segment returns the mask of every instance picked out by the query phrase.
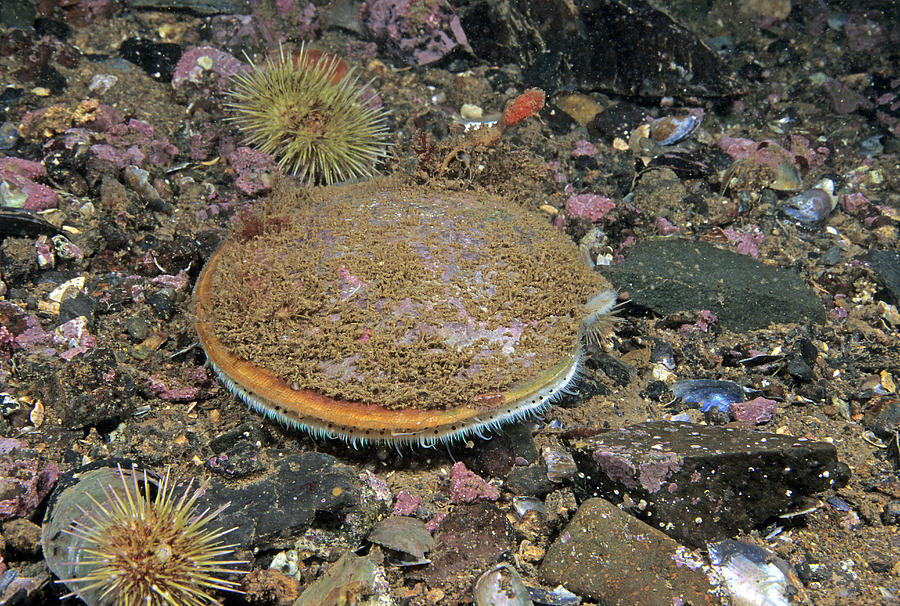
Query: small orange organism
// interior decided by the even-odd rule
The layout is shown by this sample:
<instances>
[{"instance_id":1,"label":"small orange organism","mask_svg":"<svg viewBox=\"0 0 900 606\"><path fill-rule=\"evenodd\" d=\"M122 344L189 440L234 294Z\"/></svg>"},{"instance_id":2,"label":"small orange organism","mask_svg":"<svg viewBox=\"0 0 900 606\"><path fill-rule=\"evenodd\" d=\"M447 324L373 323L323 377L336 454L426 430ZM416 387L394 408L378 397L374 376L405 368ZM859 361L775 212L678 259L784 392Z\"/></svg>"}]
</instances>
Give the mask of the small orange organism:
<instances>
[{"instance_id":1,"label":"small orange organism","mask_svg":"<svg viewBox=\"0 0 900 606\"><path fill-rule=\"evenodd\" d=\"M451 162L459 153L479 147L491 147L499 143L502 136L507 129L520 123L526 119L537 114L543 108L545 101L545 93L541 89L532 88L527 90L508 103L496 125L475 130L458 145L451 150L444 159L438 171L438 176L442 175L446 170Z\"/></svg>"}]
</instances>

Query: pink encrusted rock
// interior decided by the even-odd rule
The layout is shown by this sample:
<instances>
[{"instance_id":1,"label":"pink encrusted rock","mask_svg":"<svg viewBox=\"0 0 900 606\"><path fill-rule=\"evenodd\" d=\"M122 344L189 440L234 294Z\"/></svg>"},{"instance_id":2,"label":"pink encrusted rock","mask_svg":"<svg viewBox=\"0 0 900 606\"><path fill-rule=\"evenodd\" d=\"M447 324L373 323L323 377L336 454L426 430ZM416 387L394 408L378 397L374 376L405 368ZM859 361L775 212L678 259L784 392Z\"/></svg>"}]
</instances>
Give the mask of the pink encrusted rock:
<instances>
[{"instance_id":1,"label":"pink encrusted rock","mask_svg":"<svg viewBox=\"0 0 900 606\"><path fill-rule=\"evenodd\" d=\"M754 224L742 229L736 229L732 227L726 229L722 232L727 239L729 244L735 247L737 252L743 255L750 256L756 260L759 256L758 245L765 241L765 236L761 229Z\"/></svg>"},{"instance_id":2,"label":"pink encrusted rock","mask_svg":"<svg viewBox=\"0 0 900 606\"><path fill-rule=\"evenodd\" d=\"M672 223L664 217L657 217L655 223L655 227L657 231L660 235L668 235L679 232L680 228Z\"/></svg>"},{"instance_id":3,"label":"pink encrusted rock","mask_svg":"<svg viewBox=\"0 0 900 606\"><path fill-rule=\"evenodd\" d=\"M570 217L585 218L593 222L600 220L610 211L616 207L616 203L606 197L588 193L589 194L580 194L571 196L565 203L565 208Z\"/></svg>"},{"instance_id":4,"label":"pink encrusted rock","mask_svg":"<svg viewBox=\"0 0 900 606\"><path fill-rule=\"evenodd\" d=\"M839 197L839 204L844 211L850 214L856 214L861 212L867 208L871 203L864 195L858 192L848 194L841 194Z\"/></svg>"},{"instance_id":5,"label":"pink encrusted rock","mask_svg":"<svg viewBox=\"0 0 900 606\"><path fill-rule=\"evenodd\" d=\"M166 288L171 288L177 291L186 289L189 282L189 278L185 270L181 270L177 275L164 274L151 279L151 284L162 286Z\"/></svg>"},{"instance_id":6,"label":"pink encrusted rock","mask_svg":"<svg viewBox=\"0 0 900 606\"><path fill-rule=\"evenodd\" d=\"M0 182L5 183L8 190L18 190L25 199L23 207L27 210L39 211L58 207L58 196L52 189L45 185L36 182L36 179L46 177L46 169L41 163L14 157L0 158Z\"/></svg>"},{"instance_id":7,"label":"pink encrusted rock","mask_svg":"<svg viewBox=\"0 0 900 606\"><path fill-rule=\"evenodd\" d=\"M246 196L252 196L271 189L273 175L279 171L278 166L269 154L247 147L241 146L226 156L229 163L239 176L235 181L235 187Z\"/></svg>"},{"instance_id":8,"label":"pink encrusted rock","mask_svg":"<svg viewBox=\"0 0 900 606\"><path fill-rule=\"evenodd\" d=\"M582 139L576 142L575 146L570 155L574 158L586 156L593 156L599 153L600 149L589 141Z\"/></svg>"},{"instance_id":9,"label":"pink encrusted rock","mask_svg":"<svg viewBox=\"0 0 900 606\"><path fill-rule=\"evenodd\" d=\"M777 405L775 401L762 397L758 397L752 400L744 402L734 403L730 406L730 411L733 417L739 422L749 425L754 425L768 422L774 417L777 411Z\"/></svg>"},{"instance_id":10,"label":"pink encrusted rock","mask_svg":"<svg viewBox=\"0 0 900 606\"><path fill-rule=\"evenodd\" d=\"M459 46L471 51L458 16L446 0L369 0L361 4L360 17L368 32L389 52L410 64L421 66L437 61Z\"/></svg>"},{"instance_id":11,"label":"pink encrusted rock","mask_svg":"<svg viewBox=\"0 0 900 606\"><path fill-rule=\"evenodd\" d=\"M421 505L421 499L417 496L411 495L407 490L401 490L396 497L392 512L393 515L404 516L410 516L414 515Z\"/></svg>"},{"instance_id":12,"label":"pink encrusted rock","mask_svg":"<svg viewBox=\"0 0 900 606\"><path fill-rule=\"evenodd\" d=\"M784 145L772 140L755 141L750 139L725 136L720 137L716 142L720 149L736 160L748 159L759 164L764 164L776 168L786 162L798 166L803 174L822 165L831 151L825 147L812 148L808 139L798 135L791 135Z\"/></svg>"},{"instance_id":13,"label":"pink encrusted rock","mask_svg":"<svg viewBox=\"0 0 900 606\"><path fill-rule=\"evenodd\" d=\"M197 400L200 395L201 391L200 387L190 386L180 386L171 388L167 386L162 377L155 375L151 375L147 380L148 389L162 400L173 402L187 402Z\"/></svg>"},{"instance_id":14,"label":"pink encrusted rock","mask_svg":"<svg viewBox=\"0 0 900 606\"><path fill-rule=\"evenodd\" d=\"M450 502L455 504L464 503L472 503L479 500L497 500L499 496L499 489L492 485L476 474L468 470L463 462L458 462L453 465L450 472L451 490Z\"/></svg>"},{"instance_id":15,"label":"pink encrusted rock","mask_svg":"<svg viewBox=\"0 0 900 606\"><path fill-rule=\"evenodd\" d=\"M27 449L23 443L11 438L0 438L0 520L6 520L28 516L35 510L52 489L59 477L59 470L52 462L42 467L33 452Z\"/></svg>"},{"instance_id":16,"label":"pink encrusted rock","mask_svg":"<svg viewBox=\"0 0 900 606\"><path fill-rule=\"evenodd\" d=\"M58 355L67 361L71 361L75 356L88 351L96 346L96 339L87 331L87 319L83 316L79 316L57 327L52 334L52 340L55 346L67 348Z\"/></svg>"},{"instance_id":17,"label":"pink encrusted rock","mask_svg":"<svg viewBox=\"0 0 900 606\"><path fill-rule=\"evenodd\" d=\"M249 70L249 66L228 53L210 46L203 46L190 49L184 53L177 64L173 75L172 84L175 88L179 88L186 82L197 84L203 84L205 74L212 73L216 75L217 92L222 93L227 89L229 78L236 73Z\"/></svg>"}]
</instances>

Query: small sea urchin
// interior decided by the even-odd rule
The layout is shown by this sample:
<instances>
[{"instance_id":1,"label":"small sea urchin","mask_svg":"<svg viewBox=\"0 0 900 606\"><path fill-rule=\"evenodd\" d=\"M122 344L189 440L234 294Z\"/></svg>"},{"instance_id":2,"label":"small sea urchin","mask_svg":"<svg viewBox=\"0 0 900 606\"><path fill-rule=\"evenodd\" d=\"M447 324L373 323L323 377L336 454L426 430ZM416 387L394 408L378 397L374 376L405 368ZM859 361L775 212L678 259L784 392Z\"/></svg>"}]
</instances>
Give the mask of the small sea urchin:
<instances>
[{"instance_id":1,"label":"small sea urchin","mask_svg":"<svg viewBox=\"0 0 900 606\"><path fill-rule=\"evenodd\" d=\"M196 502L203 489L188 486L179 497L167 472L158 484L154 498L150 496L154 487L146 472L131 470L126 474L119 466L116 480L101 486L102 498L87 492L91 505L78 507L83 515L62 532L80 542L74 565L78 577L61 580L92 606L202 606L219 603L209 592L216 590L238 592L236 583L219 577L224 574L243 573L230 567L244 562L221 559L232 551L233 545L222 545L222 538L230 530L208 529L207 525L223 510L197 512Z\"/></svg>"},{"instance_id":2,"label":"small sea urchin","mask_svg":"<svg viewBox=\"0 0 900 606\"><path fill-rule=\"evenodd\" d=\"M251 64L251 70L234 75L227 105L233 114L229 119L241 130L247 144L273 156L284 170L308 182L330 184L356 177L371 175L377 161L385 156L388 144L385 114L380 105L370 104L366 98L367 85L361 85L353 70L337 57L302 47L298 53L293 55L280 48L277 57L267 59L263 65Z\"/></svg>"}]
</instances>

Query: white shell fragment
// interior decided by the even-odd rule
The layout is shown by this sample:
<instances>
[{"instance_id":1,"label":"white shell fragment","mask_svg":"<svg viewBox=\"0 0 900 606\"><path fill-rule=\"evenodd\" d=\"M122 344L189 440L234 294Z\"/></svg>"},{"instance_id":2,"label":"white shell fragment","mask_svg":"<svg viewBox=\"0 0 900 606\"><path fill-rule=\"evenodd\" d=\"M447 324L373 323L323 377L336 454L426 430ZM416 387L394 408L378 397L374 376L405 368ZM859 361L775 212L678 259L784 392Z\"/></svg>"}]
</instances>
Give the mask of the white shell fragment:
<instances>
[{"instance_id":1,"label":"white shell fragment","mask_svg":"<svg viewBox=\"0 0 900 606\"><path fill-rule=\"evenodd\" d=\"M477 581L475 587L475 602L477 606L534 606L527 589L517 571L507 564L502 563L484 573Z\"/></svg>"},{"instance_id":2,"label":"white shell fragment","mask_svg":"<svg viewBox=\"0 0 900 606\"><path fill-rule=\"evenodd\" d=\"M712 566L725 580L727 587L731 594L732 606L789 606L808 603L808 599L802 586L789 564L769 550L750 543L730 539L707 545Z\"/></svg>"}]
</instances>

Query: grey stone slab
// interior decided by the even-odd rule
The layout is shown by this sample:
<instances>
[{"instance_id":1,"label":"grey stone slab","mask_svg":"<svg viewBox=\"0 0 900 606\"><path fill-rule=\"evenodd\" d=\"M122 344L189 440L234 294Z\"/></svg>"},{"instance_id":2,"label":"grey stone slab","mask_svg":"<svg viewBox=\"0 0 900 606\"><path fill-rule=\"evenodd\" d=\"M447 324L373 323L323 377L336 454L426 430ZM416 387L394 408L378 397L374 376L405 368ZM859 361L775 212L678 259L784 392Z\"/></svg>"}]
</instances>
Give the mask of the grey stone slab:
<instances>
[{"instance_id":1,"label":"grey stone slab","mask_svg":"<svg viewBox=\"0 0 900 606\"><path fill-rule=\"evenodd\" d=\"M825 310L815 293L798 274L790 270L764 264L749 257L719 248L711 244L680 239L651 239L639 243L626 251L624 263L600 269L617 290L628 292L632 302L663 316L683 312L695 312L706 309L717 315L720 326L739 331L765 328L771 323L825 322Z\"/></svg>"},{"instance_id":2,"label":"grey stone slab","mask_svg":"<svg viewBox=\"0 0 900 606\"><path fill-rule=\"evenodd\" d=\"M709 541L731 537L740 530L750 531L776 516L794 511L804 503L807 495L846 484L849 474L847 466L838 462L833 444L741 429L674 422L646 422L584 439L576 439L570 445L582 475L578 477L578 489L584 497L599 496L631 505L636 515L686 545L698 547Z\"/></svg>"}]
</instances>

